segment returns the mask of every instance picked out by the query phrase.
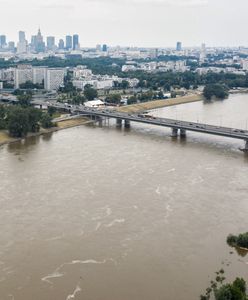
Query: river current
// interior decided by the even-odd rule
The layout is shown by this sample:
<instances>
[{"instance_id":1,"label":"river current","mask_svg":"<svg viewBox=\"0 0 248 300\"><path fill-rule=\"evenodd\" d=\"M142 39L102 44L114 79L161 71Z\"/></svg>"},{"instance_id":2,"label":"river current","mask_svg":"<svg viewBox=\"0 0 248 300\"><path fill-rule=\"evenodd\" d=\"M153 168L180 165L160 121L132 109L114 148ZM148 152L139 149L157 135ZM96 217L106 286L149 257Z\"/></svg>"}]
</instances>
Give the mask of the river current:
<instances>
[{"instance_id":1,"label":"river current","mask_svg":"<svg viewBox=\"0 0 248 300\"><path fill-rule=\"evenodd\" d=\"M209 286L209 282L220 268L224 268L228 281L242 275L248 281L248 255L243 257L225 243L228 233L238 233L248 231L248 159L238 148L244 146L242 141L188 132L186 140L171 140L169 129L131 123L131 130L117 130L113 123L108 126L82 126L0 147L0 300L7 300L142 300L160 299L177 300L195 300ZM246 129L248 116L248 95L232 95L228 100L205 104L200 102L155 110L152 115L209 123Z\"/></svg>"}]
</instances>

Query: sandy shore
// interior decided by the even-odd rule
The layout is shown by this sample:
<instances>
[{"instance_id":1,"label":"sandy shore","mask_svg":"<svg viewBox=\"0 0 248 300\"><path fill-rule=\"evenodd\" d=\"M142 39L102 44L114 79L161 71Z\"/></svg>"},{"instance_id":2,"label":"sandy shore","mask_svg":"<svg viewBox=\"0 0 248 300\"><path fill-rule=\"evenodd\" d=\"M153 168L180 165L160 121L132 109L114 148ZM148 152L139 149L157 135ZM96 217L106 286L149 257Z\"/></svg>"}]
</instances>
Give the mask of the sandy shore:
<instances>
[{"instance_id":1,"label":"sandy shore","mask_svg":"<svg viewBox=\"0 0 248 300\"><path fill-rule=\"evenodd\" d=\"M170 99L160 100L156 100L137 104L129 105L117 108L117 111L129 113L137 113L149 110L165 107L183 104L199 101L203 101L203 96L194 94L195 95L189 95L187 96Z\"/></svg>"},{"instance_id":2,"label":"sandy shore","mask_svg":"<svg viewBox=\"0 0 248 300\"><path fill-rule=\"evenodd\" d=\"M75 119L67 120L59 122L57 122L57 127L53 127L48 129L43 129L42 127L38 133L29 133L26 138L42 135L49 133L54 132L65 129L78 126L84 125L92 123L93 122L86 118L77 118ZM24 138L14 138L9 136L7 131L6 130L2 130L1 132L0 130L0 146L6 144L8 144L20 141Z\"/></svg>"}]
</instances>

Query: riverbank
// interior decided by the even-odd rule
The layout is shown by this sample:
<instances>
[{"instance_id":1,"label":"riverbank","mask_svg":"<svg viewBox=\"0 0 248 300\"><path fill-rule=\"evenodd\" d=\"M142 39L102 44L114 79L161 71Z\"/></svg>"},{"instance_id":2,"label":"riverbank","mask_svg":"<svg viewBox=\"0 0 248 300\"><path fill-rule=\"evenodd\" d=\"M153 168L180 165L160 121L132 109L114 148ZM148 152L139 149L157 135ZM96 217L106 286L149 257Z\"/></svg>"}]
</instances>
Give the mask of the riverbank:
<instances>
[{"instance_id":1,"label":"riverbank","mask_svg":"<svg viewBox=\"0 0 248 300\"><path fill-rule=\"evenodd\" d=\"M202 101L204 99L202 95L200 94L192 94L186 96L170 99L156 100L142 103L129 105L118 108L117 107L117 111L121 112L130 113L138 113L149 110L171 106L189 103L198 101Z\"/></svg>"},{"instance_id":2,"label":"riverbank","mask_svg":"<svg viewBox=\"0 0 248 300\"><path fill-rule=\"evenodd\" d=\"M57 122L57 127L53 127L48 129L41 128L39 132L35 133L29 133L26 138L42 135L49 133L55 132L61 130L73 127L75 127L92 123L92 121L87 118L73 118L75 119L70 119ZM14 143L22 140L24 138L16 138L10 137L7 131L6 130L2 130L1 132L0 130L0 146L6 144Z\"/></svg>"}]
</instances>

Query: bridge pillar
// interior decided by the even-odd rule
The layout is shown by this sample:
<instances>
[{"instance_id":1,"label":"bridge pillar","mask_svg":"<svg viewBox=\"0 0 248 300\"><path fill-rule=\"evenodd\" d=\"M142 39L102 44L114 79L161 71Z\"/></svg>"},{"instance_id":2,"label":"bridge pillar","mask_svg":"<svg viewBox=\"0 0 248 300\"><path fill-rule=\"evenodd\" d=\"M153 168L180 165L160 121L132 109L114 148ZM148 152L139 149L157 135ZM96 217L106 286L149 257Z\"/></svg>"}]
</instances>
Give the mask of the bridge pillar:
<instances>
[{"instance_id":1,"label":"bridge pillar","mask_svg":"<svg viewBox=\"0 0 248 300\"><path fill-rule=\"evenodd\" d=\"M122 119L118 118L116 120L116 127L121 128L122 126Z\"/></svg>"},{"instance_id":2,"label":"bridge pillar","mask_svg":"<svg viewBox=\"0 0 248 300\"><path fill-rule=\"evenodd\" d=\"M245 140L245 146L244 150L248 152L248 140Z\"/></svg>"},{"instance_id":3,"label":"bridge pillar","mask_svg":"<svg viewBox=\"0 0 248 300\"><path fill-rule=\"evenodd\" d=\"M186 130L184 129L180 129L180 137L182 138L186 138Z\"/></svg>"},{"instance_id":4,"label":"bridge pillar","mask_svg":"<svg viewBox=\"0 0 248 300\"><path fill-rule=\"evenodd\" d=\"M124 128L130 128L130 121L129 120L125 120L124 126L126 127Z\"/></svg>"},{"instance_id":5,"label":"bridge pillar","mask_svg":"<svg viewBox=\"0 0 248 300\"><path fill-rule=\"evenodd\" d=\"M177 137L178 135L178 129L176 128L172 128L171 138L172 137Z\"/></svg>"},{"instance_id":6,"label":"bridge pillar","mask_svg":"<svg viewBox=\"0 0 248 300\"><path fill-rule=\"evenodd\" d=\"M102 127L103 123L103 118L102 117L98 117L97 119L99 123L99 126Z\"/></svg>"}]
</instances>

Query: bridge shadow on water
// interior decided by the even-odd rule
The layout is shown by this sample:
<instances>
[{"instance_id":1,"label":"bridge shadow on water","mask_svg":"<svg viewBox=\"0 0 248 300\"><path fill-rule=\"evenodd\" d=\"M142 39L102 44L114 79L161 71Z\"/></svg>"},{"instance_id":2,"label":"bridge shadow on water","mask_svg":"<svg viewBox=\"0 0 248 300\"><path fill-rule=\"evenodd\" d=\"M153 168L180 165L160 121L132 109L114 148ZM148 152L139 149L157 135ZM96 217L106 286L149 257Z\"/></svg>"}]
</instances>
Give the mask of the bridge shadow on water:
<instances>
[{"instance_id":1,"label":"bridge shadow on water","mask_svg":"<svg viewBox=\"0 0 248 300\"><path fill-rule=\"evenodd\" d=\"M143 140L150 140L165 144L165 146L187 148L189 149L215 153L215 154L220 155L224 153L234 157L244 157L244 162L248 162L248 153L243 153L238 149L243 147L243 141L239 141L237 142L225 137L218 137L210 135L202 135L198 133L192 132L187 132L187 135L184 137L172 137L170 128L160 128L155 126L149 125L141 125L131 124L131 128L123 128L116 127L116 123L112 122L107 125L101 124L101 126L97 125L91 125L91 127L96 128L100 128L105 131L118 132L124 136L135 137L140 138Z\"/></svg>"}]
</instances>

